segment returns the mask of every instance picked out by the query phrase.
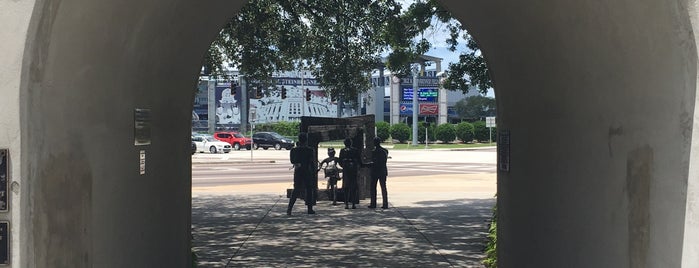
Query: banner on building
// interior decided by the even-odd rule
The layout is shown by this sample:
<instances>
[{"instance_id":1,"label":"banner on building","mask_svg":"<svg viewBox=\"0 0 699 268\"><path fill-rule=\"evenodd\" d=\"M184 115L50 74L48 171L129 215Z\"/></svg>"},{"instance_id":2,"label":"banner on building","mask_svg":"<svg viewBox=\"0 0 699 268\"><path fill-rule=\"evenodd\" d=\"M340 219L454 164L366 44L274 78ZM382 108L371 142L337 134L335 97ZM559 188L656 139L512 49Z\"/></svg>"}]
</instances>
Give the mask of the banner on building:
<instances>
[{"instance_id":1,"label":"banner on building","mask_svg":"<svg viewBox=\"0 0 699 268\"><path fill-rule=\"evenodd\" d=\"M240 124L241 118L240 112L241 100L240 88L237 84L227 83L217 83L215 89L215 96L216 104L215 102L217 120L217 124Z\"/></svg>"},{"instance_id":2,"label":"banner on building","mask_svg":"<svg viewBox=\"0 0 699 268\"><path fill-rule=\"evenodd\" d=\"M427 116L438 115L439 113L439 105L436 103L420 103L418 107L419 107L418 114L422 116ZM399 105L399 109L400 115L407 116L412 116L413 112L413 108L412 103L402 103Z\"/></svg>"},{"instance_id":3,"label":"banner on building","mask_svg":"<svg viewBox=\"0 0 699 268\"><path fill-rule=\"evenodd\" d=\"M419 104L419 114L422 115L438 115L439 113L439 108L438 104Z\"/></svg>"}]
</instances>

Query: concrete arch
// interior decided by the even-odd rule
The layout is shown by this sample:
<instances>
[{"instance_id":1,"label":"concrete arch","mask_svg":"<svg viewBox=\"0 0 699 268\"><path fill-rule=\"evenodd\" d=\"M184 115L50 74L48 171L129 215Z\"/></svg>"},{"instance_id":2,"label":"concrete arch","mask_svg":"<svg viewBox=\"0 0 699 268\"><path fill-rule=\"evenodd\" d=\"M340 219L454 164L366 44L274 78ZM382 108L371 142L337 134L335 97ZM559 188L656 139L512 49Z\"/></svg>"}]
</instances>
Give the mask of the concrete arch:
<instances>
[{"instance_id":1,"label":"concrete arch","mask_svg":"<svg viewBox=\"0 0 699 268\"><path fill-rule=\"evenodd\" d=\"M689 159L696 86L696 57L695 38L689 19L686 2L680 1L643 1L634 3L569 1L525 2L479 2L464 8L456 1L444 1L478 39L486 54L497 86L498 128L512 130L512 172L498 174L499 210L502 221L498 226L505 241L499 241L500 265L514 268L526 262L531 267L678 267L681 259L697 253L683 252L683 236L688 244L697 244L684 234L685 222ZM515 168L517 159L531 158ZM696 259L685 263L686 268L696 265Z\"/></svg>"},{"instance_id":2,"label":"concrete arch","mask_svg":"<svg viewBox=\"0 0 699 268\"><path fill-rule=\"evenodd\" d=\"M500 233L500 266L507 267L694 267L698 265L697 160L697 103L696 2L675 0L596 3L570 0L528 2L516 1L440 1L475 34L488 58L498 92L499 128L511 131L511 171L499 173ZM192 92L203 52L232 11L239 9L244 1L125 1L106 2L33 0L0 2L0 48L7 57L0 57L0 145L11 149L14 187L11 213L0 216L13 222L13 267L85 266L106 267L184 267L189 261L190 196L188 138ZM134 108L152 109L152 144L145 146L133 146ZM146 175L139 175L139 150L146 150Z\"/></svg>"}]
</instances>

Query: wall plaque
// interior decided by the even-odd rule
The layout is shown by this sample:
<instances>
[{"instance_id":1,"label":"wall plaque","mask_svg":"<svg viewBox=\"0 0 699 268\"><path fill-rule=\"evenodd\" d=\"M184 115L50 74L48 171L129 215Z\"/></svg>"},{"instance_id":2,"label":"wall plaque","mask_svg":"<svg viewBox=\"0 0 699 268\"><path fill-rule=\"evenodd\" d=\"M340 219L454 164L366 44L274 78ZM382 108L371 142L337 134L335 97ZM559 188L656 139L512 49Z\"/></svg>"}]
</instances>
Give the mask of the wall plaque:
<instances>
[{"instance_id":1,"label":"wall plaque","mask_svg":"<svg viewBox=\"0 0 699 268\"><path fill-rule=\"evenodd\" d=\"M7 221L0 221L0 266L10 265L10 240L9 233L10 235L9 222Z\"/></svg>"},{"instance_id":2,"label":"wall plaque","mask_svg":"<svg viewBox=\"0 0 699 268\"><path fill-rule=\"evenodd\" d=\"M9 149L0 149L0 212L7 212L9 209L9 190Z\"/></svg>"},{"instance_id":3,"label":"wall plaque","mask_svg":"<svg viewBox=\"0 0 699 268\"><path fill-rule=\"evenodd\" d=\"M134 144L138 146L139 145L147 145L151 144L151 118L150 109L134 109Z\"/></svg>"},{"instance_id":4,"label":"wall plaque","mask_svg":"<svg viewBox=\"0 0 699 268\"><path fill-rule=\"evenodd\" d=\"M498 168L500 171L509 172L510 170L510 130L498 130L498 134L497 136L498 142L497 146L498 154Z\"/></svg>"}]
</instances>

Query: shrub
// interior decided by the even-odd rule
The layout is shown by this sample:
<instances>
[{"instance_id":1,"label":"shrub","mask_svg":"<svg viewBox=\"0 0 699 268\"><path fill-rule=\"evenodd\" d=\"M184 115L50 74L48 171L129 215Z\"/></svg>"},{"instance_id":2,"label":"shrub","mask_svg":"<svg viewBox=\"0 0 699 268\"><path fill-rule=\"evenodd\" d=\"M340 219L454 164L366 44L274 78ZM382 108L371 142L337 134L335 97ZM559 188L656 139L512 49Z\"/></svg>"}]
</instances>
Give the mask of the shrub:
<instances>
[{"instance_id":1,"label":"shrub","mask_svg":"<svg viewBox=\"0 0 699 268\"><path fill-rule=\"evenodd\" d=\"M428 136L427 138L431 141L432 141L436 140L435 136L436 130L435 124L432 124L423 122L419 122L418 125L418 142L423 143L425 142L425 132L427 129ZM412 129L411 132L412 134Z\"/></svg>"},{"instance_id":2,"label":"shrub","mask_svg":"<svg viewBox=\"0 0 699 268\"><path fill-rule=\"evenodd\" d=\"M402 123L398 123L391 126L390 132L392 139L398 140L401 143L405 142L410 136L411 129L410 128L407 124Z\"/></svg>"},{"instance_id":3,"label":"shrub","mask_svg":"<svg viewBox=\"0 0 699 268\"><path fill-rule=\"evenodd\" d=\"M490 130L486 127L486 123L483 121L478 121L473 124L474 128L474 133L475 139L482 142L486 142L489 141ZM493 133L492 140L493 141L495 141L496 128L493 128L492 133Z\"/></svg>"},{"instance_id":4,"label":"shrub","mask_svg":"<svg viewBox=\"0 0 699 268\"><path fill-rule=\"evenodd\" d=\"M487 239L488 238L487 244L485 250L486 258L482 261L486 268L497 268L497 204L493 207L492 219L489 227Z\"/></svg>"},{"instance_id":5,"label":"shrub","mask_svg":"<svg viewBox=\"0 0 699 268\"><path fill-rule=\"evenodd\" d=\"M390 130L391 127L389 123L385 122L381 121L383 122L377 122L375 126L376 128L376 136L380 138L382 142L388 139L389 138L391 133Z\"/></svg>"},{"instance_id":6,"label":"shrub","mask_svg":"<svg viewBox=\"0 0 699 268\"><path fill-rule=\"evenodd\" d=\"M284 136L296 137L299 135L300 129L299 131L300 123L298 122L289 122L283 121L275 124L275 129L274 131Z\"/></svg>"},{"instance_id":7,"label":"shrub","mask_svg":"<svg viewBox=\"0 0 699 268\"><path fill-rule=\"evenodd\" d=\"M289 122L283 121L281 122L261 124L255 126L255 132L276 132L283 136L292 137L297 137L299 133L300 122Z\"/></svg>"},{"instance_id":8,"label":"shrub","mask_svg":"<svg viewBox=\"0 0 699 268\"><path fill-rule=\"evenodd\" d=\"M449 123L445 123L440 125L436 128L435 135L436 139L441 141L444 143L451 143L456 138L456 134L455 130L454 125L453 125Z\"/></svg>"},{"instance_id":9,"label":"shrub","mask_svg":"<svg viewBox=\"0 0 699 268\"><path fill-rule=\"evenodd\" d=\"M455 133L459 140L460 140L465 143L474 141L474 126L470 123L466 122L462 122L462 123L457 124L455 128Z\"/></svg>"}]
</instances>

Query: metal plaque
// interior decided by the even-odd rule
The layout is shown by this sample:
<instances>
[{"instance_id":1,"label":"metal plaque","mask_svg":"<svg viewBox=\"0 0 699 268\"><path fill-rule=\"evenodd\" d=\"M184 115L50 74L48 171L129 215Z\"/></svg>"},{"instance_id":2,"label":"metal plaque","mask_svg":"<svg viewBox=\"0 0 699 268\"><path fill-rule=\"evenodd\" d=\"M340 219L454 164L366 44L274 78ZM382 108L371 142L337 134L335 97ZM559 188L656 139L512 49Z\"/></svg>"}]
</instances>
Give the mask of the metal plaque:
<instances>
[{"instance_id":1,"label":"metal plaque","mask_svg":"<svg viewBox=\"0 0 699 268\"><path fill-rule=\"evenodd\" d=\"M145 175L146 173L146 151L144 150L140 150L139 155L139 174L141 175Z\"/></svg>"},{"instance_id":2,"label":"metal plaque","mask_svg":"<svg viewBox=\"0 0 699 268\"><path fill-rule=\"evenodd\" d=\"M134 109L134 144L138 146L139 145L147 145L151 144L151 118L150 109L140 109L136 108L138 109Z\"/></svg>"},{"instance_id":3,"label":"metal plaque","mask_svg":"<svg viewBox=\"0 0 699 268\"><path fill-rule=\"evenodd\" d=\"M510 130L499 130L497 136L498 142L497 146L498 154L498 168L500 171L509 172L510 170Z\"/></svg>"},{"instance_id":4,"label":"metal plaque","mask_svg":"<svg viewBox=\"0 0 699 268\"><path fill-rule=\"evenodd\" d=\"M9 209L9 190L9 149L0 149L0 212L7 212Z\"/></svg>"},{"instance_id":5,"label":"metal plaque","mask_svg":"<svg viewBox=\"0 0 699 268\"><path fill-rule=\"evenodd\" d=\"M10 226L8 221L0 221L0 266L10 265L10 236L9 238L10 230Z\"/></svg>"}]
</instances>

